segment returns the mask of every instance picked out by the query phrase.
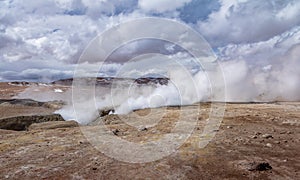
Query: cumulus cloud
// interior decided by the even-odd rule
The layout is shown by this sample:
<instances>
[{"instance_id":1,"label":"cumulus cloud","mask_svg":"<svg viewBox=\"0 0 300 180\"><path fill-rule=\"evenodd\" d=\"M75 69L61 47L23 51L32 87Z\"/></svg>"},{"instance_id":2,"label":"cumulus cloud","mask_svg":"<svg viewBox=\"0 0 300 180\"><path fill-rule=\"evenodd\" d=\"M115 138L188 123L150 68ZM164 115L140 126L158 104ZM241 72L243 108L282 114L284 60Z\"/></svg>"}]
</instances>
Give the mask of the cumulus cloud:
<instances>
[{"instance_id":1,"label":"cumulus cloud","mask_svg":"<svg viewBox=\"0 0 300 180\"><path fill-rule=\"evenodd\" d=\"M300 15L300 1L295 0L287 1L261 1L253 0L255 1L241 0L237 1L225 0L221 0L221 6L219 10L210 14L207 20L198 22L199 31L207 37L214 46L223 46L230 43L240 44L241 43L250 43L264 41L291 29L292 28L300 25L300 19L298 18Z\"/></svg>"},{"instance_id":2,"label":"cumulus cloud","mask_svg":"<svg viewBox=\"0 0 300 180\"><path fill-rule=\"evenodd\" d=\"M165 1L157 0L139 0L139 7L143 10L147 12L149 11L161 13L168 11L173 11L183 6L187 3L191 2L191 0L163 0Z\"/></svg>"},{"instance_id":3,"label":"cumulus cloud","mask_svg":"<svg viewBox=\"0 0 300 180\"><path fill-rule=\"evenodd\" d=\"M74 67L87 44L98 34L118 23L147 16L170 17L187 23L198 31L207 39L221 59L231 61L242 60L246 62L247 66L253 66L264 67L274 63L278 57L283 57L286 52L299 43L300 9L300 2L296 0L285 1L273 0L262 1L258 0L238 0L234 1L228 0L166 0L162 1L156 0L101 0L97 1L91 0L45 0L41 1L27 0L14 0L10 1L0 1L0 80L9 80L16 79L20 80L47 79L71 76ZM101 75L113 75L121 67L122 58L129 59L133 57L132 52L136 55L153 52L161 49L160 53L167 55L179 51L177 47L163 43L145 41L128 44L127 48L122 48L110 58L111 65L107 65ZM38 76L39 71L32 71L34 69L42 71L44 77ZM156 33L161 33L159 28ZM25 71L30 68L31 72ZM88 64L84 65L93 66Z\"/></svg>"},{"instance_id":4,"label":"cumulus cloud","mask_svg":"<svg viewBox=\"0 0 300 180\"><path fill-rule=\"evenodd\" d=\"M288 31L281 34L273 37L268 40L251 43L235 44L230 44L219 48L218 50L220 58L225 60L236 59L244 59L248 61L252 61L254 63L262 63L269 59L271 62L274 57L283 55L288 49L295 45L300 43L300 27L298 26Z\"/></svg>"},{"instance_id":5,"label":"cumulus cloud","mask_svg":"<svg viewBox=\"0 0 300 180\"><path fill-rule=\"evenodd\" d=\"M74 70L72 64L76 64L81 53L90 40L107 28L127 18L128 17L121 13L131 12L125 9L136 2L131 0L121 2L115 1L98 1L94 3L88 0L52 1L45 0L40 2L36 1L29 2L21 1L1 1L0 19L1 23L0 28L0 58L2 66L2 79L11 80L17 77L10 72L14 72L16 67L22 66L34 69L37 61L41 64L39 68L52 69L59 70L61 65L65 64L69 71ZM20 74L19 80L31 80L31 76L25 76ZM128 18L139 17L134 12ZM49 74L49 79L57 76L57 72L52 75ZM65 77L65 73L61 72L62 78ZM94 14L98 9L100 14ZM106 8L113 7L112 11ZM45 65L46 60L48 66L40 67ZM40 75L36 74L35 79ZM119 14L111 18L115 14Z\"/></svg>"}]
</instances>

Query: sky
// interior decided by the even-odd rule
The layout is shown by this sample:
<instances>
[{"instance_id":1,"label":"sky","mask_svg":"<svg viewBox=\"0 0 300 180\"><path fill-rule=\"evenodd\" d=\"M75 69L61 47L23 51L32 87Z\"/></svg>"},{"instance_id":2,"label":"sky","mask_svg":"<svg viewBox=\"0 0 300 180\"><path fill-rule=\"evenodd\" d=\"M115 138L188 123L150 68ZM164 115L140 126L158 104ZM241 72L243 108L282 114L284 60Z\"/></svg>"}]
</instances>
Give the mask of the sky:
<instances>
[{"instance_id":1,"label":"sky","mask_svg":"<svg viewBox=\"0 0 300 180\"><path fill-rule=\"evenodd\" d=\"M253 67L267 71L277 66L284 67L290 64L286 71L290 72L297 71L300 54L300 0L177 0L38 0L0 0L0 81L43 81L47 82L59 79L72 77L78 60L81 54L91 40L106 29L123 22L143 17L160 17L173 19L186 24L198 32L209 42L220 61L236 62L241 61L249 67ZM120 67L120 63L116 61L104 67L103 75L112 76ZM141 43L139 48L156 47L154 43ZM122 58L122 51L114 57L116 59ZM137 44L133 44L130 48L135 48Z\"/></svg>"}]
</instances>

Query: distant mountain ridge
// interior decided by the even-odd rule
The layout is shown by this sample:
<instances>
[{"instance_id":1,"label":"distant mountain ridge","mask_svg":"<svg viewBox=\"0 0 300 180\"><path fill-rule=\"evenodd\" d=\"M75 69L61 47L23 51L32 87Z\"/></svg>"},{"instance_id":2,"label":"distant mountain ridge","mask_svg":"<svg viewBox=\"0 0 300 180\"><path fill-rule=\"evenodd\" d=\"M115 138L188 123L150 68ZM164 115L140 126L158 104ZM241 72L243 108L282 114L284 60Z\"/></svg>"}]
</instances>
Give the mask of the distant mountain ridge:
<instances>
[{"instance_id":1,"label":"distant mountain ridge","mask_svg":"<svg viewBox=\"0 0 300 180\"><path fill-rule=\"evenodd\" d=\"M133 82L141 85L144 84L154 84L167 85L169 81L169 78L164 78L148 77L144 77L135 79L131 78L125 78L107 77L99 77L95 78L91 77L86 77L88 78L79 78L80 81L84 82L88 85L90 85L95 82L96 82L96 85L111 85L114 81L123 82ZM67 79L63 79L51 82L50 84L56 85L60 85L71 86L72 84L74 79L73 78L69 78Z\"/></svg>"}]
</instances>

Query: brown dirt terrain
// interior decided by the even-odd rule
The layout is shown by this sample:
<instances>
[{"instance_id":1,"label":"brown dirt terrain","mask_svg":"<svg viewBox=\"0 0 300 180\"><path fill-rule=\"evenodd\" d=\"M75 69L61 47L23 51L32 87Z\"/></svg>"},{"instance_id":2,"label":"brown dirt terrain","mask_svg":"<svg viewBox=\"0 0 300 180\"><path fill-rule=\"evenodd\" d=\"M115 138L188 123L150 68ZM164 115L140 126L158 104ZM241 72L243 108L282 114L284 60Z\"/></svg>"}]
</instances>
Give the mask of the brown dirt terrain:
<instances>
[{"instance_id":1,"label":"brown dirt terrain","mask_svg":"<svg viewBox=\"0 0 300 180\"><path fill-rule=\"evenodd\" d=\"M189 139L174 153L162 159L147 163L126 163L108 157L93 147L82 133L81 128L86 128L90 131L97 131L97 120L94 125L77 127L73 126L53 129L34 129L30 131L18 131L0 130L0 179L19 179L140 179L300 179L300 143L300 103L283 103L254 103L246 104L230 103L226 105L225 115L220 127L216 132L216 136L212 140L205 148L198 148L200 135L207 120L210 110L210 104L206 103L201 105L198 123ZM125 116L109 115L101 118L108 128L119 138L138 143L155 140L170 132L181 112L186 112L200 107L196 105L191 106L160 108L153 110L147 118L160 119L156 126L140 129L136 129L124 123L124 121L130 121L130 117L134 117L134 113L141 115L147 115L150 110L139 110ZM190 115L181 117L188 122Z\"/></svg>"},{"instance_id":2,"label":"brown dirt terrain","mask_svg":"<svg viewBox=\"0 0 300 180\"><path fill-rule=\"evenodd\" d=\"M27 87L28 86L19 85L21 86L13 85L9 84L11 83L5 82L0 82L0 99L9 99L21 92L25 90Z\"/></svg>"}]
</instances>

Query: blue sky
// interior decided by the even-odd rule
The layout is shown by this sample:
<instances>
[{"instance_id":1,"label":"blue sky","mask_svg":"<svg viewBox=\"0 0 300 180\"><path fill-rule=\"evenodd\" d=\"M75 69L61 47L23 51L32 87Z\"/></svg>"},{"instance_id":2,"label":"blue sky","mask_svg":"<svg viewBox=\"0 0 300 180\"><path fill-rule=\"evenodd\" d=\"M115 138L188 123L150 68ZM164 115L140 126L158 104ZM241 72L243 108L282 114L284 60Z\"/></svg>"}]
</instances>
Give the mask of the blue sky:
<instances>
[{"instance_id":1,"label":"blue sky","mask_svg":"<svg viewBox=\"0 0 300 180\"><path fill-rule=\"evenodd\" d=\"M187 24L201 34L211 45L221 60L232 61L241 60L252 66L264 68L269 65L277 65L291 56L300 56L300 54L290 55L293 49L299 49L300 39L300 0L294 0L214 0L39 0L0 0L0 81L22 80L49 81L61 78L71 77L77 61L83 50L94 37L106 29L122 22L142 17L154 16L174 19ZM120 66L117 62L105 67L109 75L118 70Z\"/></svg>"}]
</instances>

